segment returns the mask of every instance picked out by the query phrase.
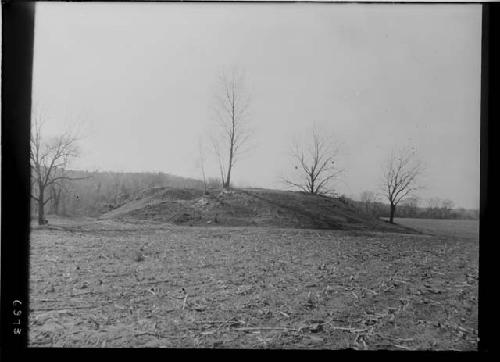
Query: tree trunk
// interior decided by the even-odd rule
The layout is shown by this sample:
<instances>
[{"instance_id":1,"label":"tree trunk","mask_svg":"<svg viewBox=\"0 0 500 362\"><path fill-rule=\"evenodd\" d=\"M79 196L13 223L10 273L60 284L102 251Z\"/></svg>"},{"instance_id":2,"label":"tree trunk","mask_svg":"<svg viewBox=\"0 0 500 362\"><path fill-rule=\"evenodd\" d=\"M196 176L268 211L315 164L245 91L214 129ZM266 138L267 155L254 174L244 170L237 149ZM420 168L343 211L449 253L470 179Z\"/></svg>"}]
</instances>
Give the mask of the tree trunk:
<instances>
[{"instance_id":1,"label":"tree trunk","mask_svg":"<svg viewBox=\"0 0 500 362\"><path fill-rule=\"evenodd\" d=\"M394 223L394 218L396 206L395 204L391 203L390 208L390 218L389 222L392 223Z\"/></svg>"},{"instance_id":2,"label":"tree trunk","mask_svg":"<svg viewBox=\"0 0 500 362\"><path fill-rule=\"evenodd\" d=\"M225 182L225 184L223 184L223 188L229 190L230 188L231 176L231 172L233 153L232 148L230 154L228 170Z\"/></svg>"},{"instance_id":3,"label":"tree trunk","mask_svg":"<svg viewBox=\"0 0 500 362\"><path fill-rule=\"evenodd\" d=\"M227 172L226 183L224 187L226 189L230 189L231 174L231 170L233 163L234 152L235 140L235 128L234 103L233 101L232 108L232 127L230 140L229 159L228 170Z\"/></svg>"},{"instance_id":4,"label":"tree trunk","mask_svg":"<svg viewBox=\"0 0 500 362\"><path fill-rule=\"evenodd\" d=\"M44 196L43 192L40 192L38 196L38 201L37 199L38 207L38 224L40 225L44 225L45 223L44 204Z\"/></svg>"},{"instance_id":5,"label":"tree trunk","mask_svg":"<svg viewBox=\"0 0 500 362\"><path fill-rule=\"evenodd\" d=\"M231 170L231 168L229 168L227 174L227 175L224 186L225 189L229 189L230 187Z\"/></svg>"}]
</instances>

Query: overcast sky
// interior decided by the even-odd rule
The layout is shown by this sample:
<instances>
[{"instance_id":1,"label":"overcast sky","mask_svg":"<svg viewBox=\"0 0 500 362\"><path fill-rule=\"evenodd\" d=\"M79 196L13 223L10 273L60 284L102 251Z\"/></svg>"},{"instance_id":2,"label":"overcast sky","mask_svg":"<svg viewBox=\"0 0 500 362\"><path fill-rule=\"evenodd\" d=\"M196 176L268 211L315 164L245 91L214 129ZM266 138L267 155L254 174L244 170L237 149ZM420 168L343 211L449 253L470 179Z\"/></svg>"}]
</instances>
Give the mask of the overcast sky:
<instances>
[{"instance_id":1,"label":"overcast sky","mask_svg":"<svg viewBox=\"0 0 500 362\"><path fill-rule=\"evenodd\" d=\"M381 174L381 164L392 147L411 144L427 167L420 196L450 198L459 206L473 208L479 207L479 165L481 5L271 4L141 4L37 3L36 15L33 96L36 112L46 118L45 131L47 135L56 134L76 123L82 124L81 157L71 164L74 169L128 171L160 171L184 176L201 177L196 164L198 137L206 137L213 123L211 107L217 74L226 67L236 66L244 70L252 96L252 124L254 135L252 150L235 167L233 177L236 185L282 188L279 178L291 165L287 155L291 139L316 124L342 142L341 162L346 171L336 186L338 192L356 196L363 190L376 190ZM209 163L209 175L218 176L217 170Z\"/></svg>"}]
</instances>

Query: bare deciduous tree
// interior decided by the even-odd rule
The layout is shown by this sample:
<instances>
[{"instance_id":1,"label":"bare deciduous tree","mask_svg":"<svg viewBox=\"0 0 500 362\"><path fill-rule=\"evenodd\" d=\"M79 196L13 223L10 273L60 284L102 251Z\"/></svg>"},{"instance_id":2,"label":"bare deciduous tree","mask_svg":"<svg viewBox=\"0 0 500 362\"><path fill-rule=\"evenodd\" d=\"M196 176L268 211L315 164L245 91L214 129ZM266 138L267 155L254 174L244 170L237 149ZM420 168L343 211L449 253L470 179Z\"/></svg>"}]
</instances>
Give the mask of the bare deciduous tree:
<instances>
[{"instance_id":1,"label":"bare deciduous tree","mask_svg":"<svg viewBox=\"0 0 500 362\"><path fill-rule=\"evenodd\" d=\"M292 177L282 179L285 183L293 187L312 194L326 194L332 191L330 187L331 182L339 176L342 171L336 163L338 157L339 149L333 143L329 137L315 128L313 128L310 140L304 144L295 141L292 146L291 155L295 163Z\"/></svg>"},{"instance_id":2,"label":"bare deciduous tree","mask_svg":"<svg viewBox=\"0 0 500 362\"><path fill-rule=\"evenodd\" d=\"M449 199L446 199L442 201L442 208L446 210L447 212L451 211L454 207L454 203L453 201Z\"/></svg>"},{"instance_id":3,"label":"bare deciduous tree","mask_svg":"<svg viewBox=\"0 0 500 362\"><path fill-rule=\"evenodd\" d=\"M447 199L443 199L436 197L434 197L427 200L427 207L426 212L428 217L435 218L448 218L451 216L454 206L453 200Z\"/></svg>"},{"instance_id":4,"label":"bare deciduous tree","mask_svg":"<svg viewBox=\"0 0 500 362\"><path fill-rule=\"evenodd\" d=\"M428 212L430 210L436 210L440 208L441 203L441 199L437 197L433 197L426 200L427 208Z\"/></svg>"},{"instance_id":5,"label":"bare deciduous tree","mask_svg":"<svg viewBox=\"0 0 500 362\"><path fill-rule=\"evenodd\" d=\"M75 135L68 132L47 140L43 139L41 133L43 122L40 117L34 117L32 121L32 126L30 138L30 151L31 181L31 197L37 202L38 220L39 225L45 224L45 206L57 193L56 189L65 187L64 181L75 179L66 175L64 171L70 160L78 155L78 149L76 144L78 139ZM49 192L52 188L55 192Z\"/></svg>"},{"instance_id":6,"label":"bare deciduous tree","mask_svg":"<svg viewBox=\"0 0 500 362\"><path fill-rule=\"evenodd\" d=\"M417 180L422 171L422 163L417 159L416 154L411 148L404 148L397 151L393 150L385 164L383 180L383 192L390 204L390 222L393 224L396 208L400 201L412 195L412 193L418 189Z\"/></svg>"},{"instance_id":7,"label":"bare deciduous tree","mask_svg":"<svg viewBox=\"0 0 500 362\"><path fill-rule=\"evenodd\" d=\"M401 202L400 207L404 207L404 209L406 217L416 217L418 212L418 205L420 201L419 197L414 196L410 196Z\"/></svg>"},{"instance_id":8,"label":"bare deciduous tree","mask_svg":"<svg viewBox=\"0 0 500 362\"><path fill-rule=\"evenodd\" d=\"M360 200L364 205L365 210L366 212L370 212L373 207L373 205L377 200L377 196L375 192L371 191L363 191L360 196Z\"/></svg>"},{"instance_id":9,"label":"bare deciduous tree","mask_svg":"<svg viewBox=\"0 0 500 362\"><path fill-rule=\"evenodd\" d=\"M217 157L222 185L225 190L231 188L231 181L232 171L251 135L251 131L248 125L249 120L250 98L245 82L243 74L235 70L229 75L223 72L219 77L219 88L216 93L214 110L219 132L212 140L216 157Z\"/></svg>"}]
</instances>

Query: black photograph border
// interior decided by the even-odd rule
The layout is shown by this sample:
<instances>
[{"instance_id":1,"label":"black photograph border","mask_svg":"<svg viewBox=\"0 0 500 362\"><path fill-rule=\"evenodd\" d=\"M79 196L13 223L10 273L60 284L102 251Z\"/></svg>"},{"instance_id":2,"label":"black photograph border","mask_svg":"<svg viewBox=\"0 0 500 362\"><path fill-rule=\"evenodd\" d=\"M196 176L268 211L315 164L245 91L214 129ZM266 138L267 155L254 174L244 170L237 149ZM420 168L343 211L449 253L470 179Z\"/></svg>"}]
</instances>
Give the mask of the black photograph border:
<instances>
[{"instance_id":1,"label":"black photograph border","mask_svg":"<svg viewBox=\"0 0 500 362\"><path fill-rule=\"evenodd\" d=\"M2 26L1 151L1 231L0 348L0 360L10 360L33 356L38 358L47 353L62 352L56 348L28 348L29 282L30 183L29 148L34 31L35 11L35 1L2 1ZM493 326L492 294L496 288L490 281L494 278L493 264L494 250L493 227L494 221L493 208L498 181L494 177L492 166L497 128L499 94L498 90L499 78L498 32L500 25L500 3L483 3L482 25L481 104L480 196L479 333L479 351L488 351L492 349L491 331ZM329 1L250 1L269 4L292 3L332 3ZM443 5L464 4L478 4L474 2L448 2L440 3L414 2L413 4ZM360 3L388 4L387 2L364 1ZM229 1L233 3L250 3L247 1ZM404 2L393 2L389 4L408 4ZM89 349L77 349L77 353ZM339 3L353 3L348 0ZM227 1L207 1L223 3ZM184 1L198 3L202 1Z\"/></svg>"}]
</instances>

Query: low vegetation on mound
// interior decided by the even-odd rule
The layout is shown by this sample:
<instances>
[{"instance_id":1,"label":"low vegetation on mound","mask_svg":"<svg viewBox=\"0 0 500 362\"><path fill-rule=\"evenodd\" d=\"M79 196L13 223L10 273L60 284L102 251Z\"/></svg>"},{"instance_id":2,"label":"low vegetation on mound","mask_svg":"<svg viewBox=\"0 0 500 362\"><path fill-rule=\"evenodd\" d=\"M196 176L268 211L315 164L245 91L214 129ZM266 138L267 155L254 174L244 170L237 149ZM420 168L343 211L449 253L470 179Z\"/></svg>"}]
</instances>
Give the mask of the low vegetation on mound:
<instances>
[{"instance_id":1,"label":"low vegetation on mound","mask_svg":"<svg viewBox=\"0 0 500 362\"><path fill-rule=\"evenodd\" d=\"M347 201L339 198L335 198L298 192L261 189L236 189L229 191L213 191L206 194L200 190L192 189L156 188L148 190L133 200L101 216L101 219L144 220L194 226L262 226L291 228L340 229L352 229L413 233L412 229L386 223L361 212Z\"/></svg>"}]
</instances>

